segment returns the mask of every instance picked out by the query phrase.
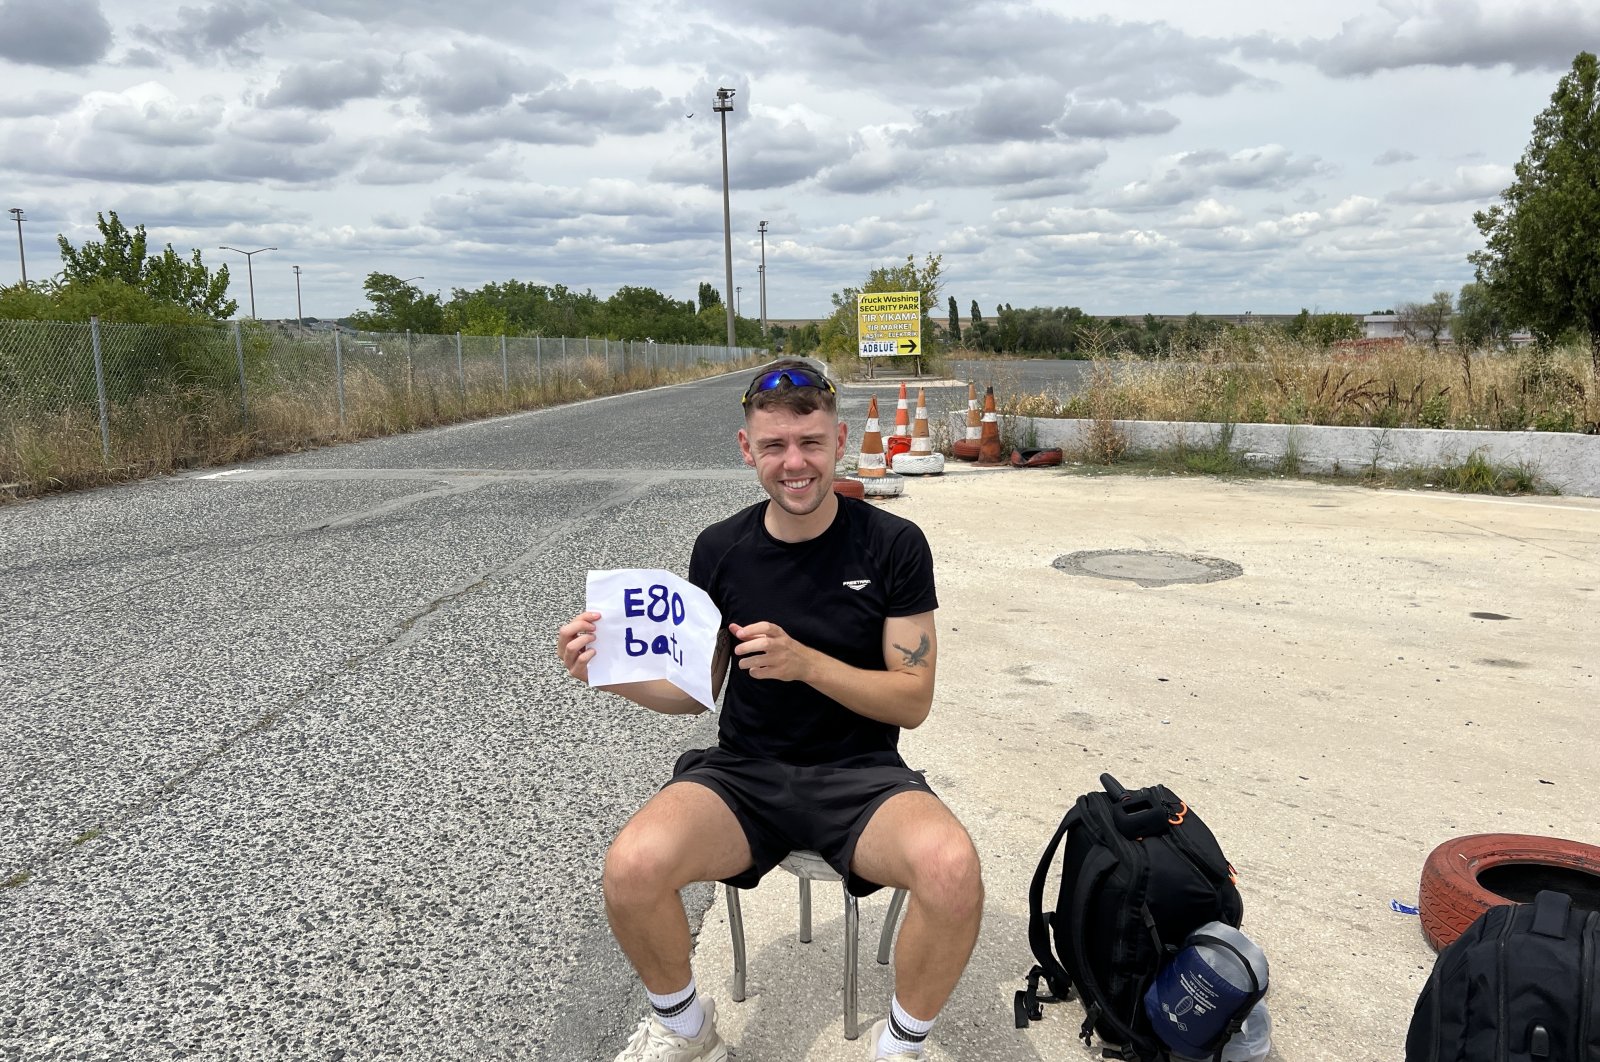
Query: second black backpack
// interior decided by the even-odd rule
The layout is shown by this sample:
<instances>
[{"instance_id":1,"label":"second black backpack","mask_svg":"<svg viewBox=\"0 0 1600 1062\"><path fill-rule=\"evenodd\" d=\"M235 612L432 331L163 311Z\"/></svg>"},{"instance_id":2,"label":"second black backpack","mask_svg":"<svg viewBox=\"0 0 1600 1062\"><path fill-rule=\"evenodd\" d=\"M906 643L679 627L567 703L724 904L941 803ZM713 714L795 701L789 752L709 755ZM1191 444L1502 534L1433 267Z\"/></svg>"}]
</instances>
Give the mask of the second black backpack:
<instances>
[{"instance_id":1,"label":"second black backpack","mask_svg":"<svg viewBox=\"0 0 1600 1062\"><path fill-rule=\"evenodd\" d=\"M1107 773L1100 779L1105 791L1084 794L1070 808L1044 853L1030 886L1029 944L1038 964L1030 972L1026 989L1015 994L1016 1024L1020 1028L1042 1017L1041 1003L1070 999L1075 989L1087 1013L1080 1034L1087 1045L1098 1035L1106 1056L1140 1062L1160 1062L1168 1056L1144 1012L1143 997L1162 964L1179 950L1188 934L1208 922L1219 921L1238 927L1244 910L1229 864L1210 830L1186 804L1163 785L1129 792ZM1044 909L1046 882L1055 867L1060 849L1060 885L1053 911ZM1039 993L1040 979L1048 985L1049 996Z\"/></svg>"},{"instance_id":2,"label":"second black backpack","mask_svg":"<svg viewBox=\"0 0 1600 1062\"><path fill-rule=\"evenodd\" d=\"M1573 909L1569 895L1541 890L1533 903L1492 906L1441 952L1419 998L1406 1039L1405 1062L1600 1062L1600 913Z\"/></svg>"}]
</instances>

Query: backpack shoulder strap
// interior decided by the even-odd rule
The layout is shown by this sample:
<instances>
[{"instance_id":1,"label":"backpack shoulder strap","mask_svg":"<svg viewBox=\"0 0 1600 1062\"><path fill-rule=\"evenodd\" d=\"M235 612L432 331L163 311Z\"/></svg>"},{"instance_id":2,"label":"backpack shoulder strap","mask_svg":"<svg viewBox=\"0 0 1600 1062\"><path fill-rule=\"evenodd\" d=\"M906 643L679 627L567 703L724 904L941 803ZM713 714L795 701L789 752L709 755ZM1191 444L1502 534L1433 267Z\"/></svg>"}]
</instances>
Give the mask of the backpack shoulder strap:
<instances>
[{"instance_id":1,"label":"backpack shoulder strap","mask_svg":"<svg viewBox=\"0 0 1600 1062\"><path fill-rule=\"evenodd\" d=\"M1066 972L1055 955L1051 940L1048 914L1042 909L1045 883L1054 864L1057 851L1073 820L1075 806L1063 818L1039 862L1029 888L1029 917L1028 932L1030 947L1051 990L1058 1000L1070 998L1070 981ZM1038 980L1030 976L1030 987L1036 990Z\"/></svg>"}]
</instances>

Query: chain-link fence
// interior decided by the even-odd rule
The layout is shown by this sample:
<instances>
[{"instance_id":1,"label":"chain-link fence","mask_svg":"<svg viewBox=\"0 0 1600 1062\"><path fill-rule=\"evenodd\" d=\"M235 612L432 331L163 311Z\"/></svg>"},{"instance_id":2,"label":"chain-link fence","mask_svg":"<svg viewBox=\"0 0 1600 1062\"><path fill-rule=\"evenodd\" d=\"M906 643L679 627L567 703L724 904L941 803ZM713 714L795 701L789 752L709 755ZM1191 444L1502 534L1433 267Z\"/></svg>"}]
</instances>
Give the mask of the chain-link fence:
<instances>
[{"instance_id":1,"label":"chain-link fence","mask_svg":"<svg viewBox=\"0 0 1600 1062\"><path fill-rule=\"evenodd\" d=\"M244 322L202 326L113 325L93 319L86 323L0 321L0 492L32 494L345 439L385 434L702 376L751 363L766 354L758 349L599 338L471 336L332 331Z\"/></svg>"}]
</instances>

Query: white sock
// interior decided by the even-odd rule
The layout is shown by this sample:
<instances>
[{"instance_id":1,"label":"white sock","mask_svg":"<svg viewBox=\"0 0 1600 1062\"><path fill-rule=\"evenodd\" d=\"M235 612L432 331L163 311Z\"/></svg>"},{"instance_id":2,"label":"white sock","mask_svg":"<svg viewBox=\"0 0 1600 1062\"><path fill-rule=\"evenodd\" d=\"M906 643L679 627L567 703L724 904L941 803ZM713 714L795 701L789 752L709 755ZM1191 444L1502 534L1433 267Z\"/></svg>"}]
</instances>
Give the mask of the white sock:
<instances>
[{"instance_id":1,"label":"white sock","mask_svg":"<svg viewBox=\"0 0 1600 1062\"><path fill-rule=\"evenodd\" d=\"M656 1018L671 1031L691 1040L699 1036L704 1024L705 1010L697 995L695 982L692 976L689 984L679 991L664 995L658 995L647 990L647 994Z\"/></svg>"},{"instance_id":2,"label":"white sock","mask_svg":"<svg viewBox=\"0 0 1600 1062\"><path fill-rule=\"evenodd\" d=\"M880 1039L877 1051L880 1056L898 1053L909 1053L920 1054L924 1047L926 1038L936 1019L920 1020L909 1015L901 1005L897 995L892 999L890 1015Z\"/></svg>"}]
</instances>

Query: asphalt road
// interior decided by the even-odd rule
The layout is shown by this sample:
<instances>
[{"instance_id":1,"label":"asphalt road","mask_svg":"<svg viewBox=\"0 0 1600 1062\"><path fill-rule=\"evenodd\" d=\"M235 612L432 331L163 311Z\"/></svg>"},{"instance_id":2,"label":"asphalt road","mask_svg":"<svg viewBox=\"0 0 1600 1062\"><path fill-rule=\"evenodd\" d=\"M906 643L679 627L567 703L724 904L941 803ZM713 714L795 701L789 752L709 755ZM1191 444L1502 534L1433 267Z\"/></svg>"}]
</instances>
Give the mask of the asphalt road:
<instances>
[{"instance_id":1,"label":"asphalt road","mask_svg":"<svg viewBox=\"0 0 1600 1062\"><path fill-rule=\"evenodd\" d=\"M684 567L697 530L761 496L735 445L743 375L0 508L0 986L0 1058L610 1058L636 1020L641 997L604 925L597 880L607 841L664 777L679 749L714 740L712 720L665 719L574 684L553 659L554 627L580 609L587 568ZM1076 362L953 365L979 382L1070 380ZM856 446L870 393L892 400L893 384L846 387L840 404ZM964 389L949 389L937 401L964 404Z\"/></svg>"},{"instance_id":2,"label":"asphalt road","mask_svg":"<svg viewBox=\"0 0 1600 1062\"><path fill-rule=\"evenodd\" d=\"M681 748L714 740L712 719L666 719L572 683L553 657L554 627L581 608L586 568L684 567L697 529L760 497L734 443L743 378L729 378L6 507L0 515L0 882L0 1059L111 1058L609 1059L637 1019L640 996L605 928L597 880L605 844L663 778Z\"/></svg>"}]
</instances>

